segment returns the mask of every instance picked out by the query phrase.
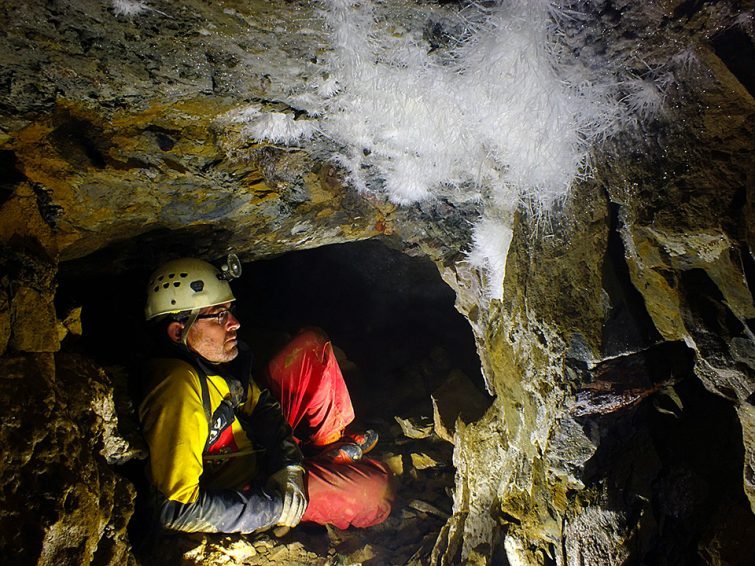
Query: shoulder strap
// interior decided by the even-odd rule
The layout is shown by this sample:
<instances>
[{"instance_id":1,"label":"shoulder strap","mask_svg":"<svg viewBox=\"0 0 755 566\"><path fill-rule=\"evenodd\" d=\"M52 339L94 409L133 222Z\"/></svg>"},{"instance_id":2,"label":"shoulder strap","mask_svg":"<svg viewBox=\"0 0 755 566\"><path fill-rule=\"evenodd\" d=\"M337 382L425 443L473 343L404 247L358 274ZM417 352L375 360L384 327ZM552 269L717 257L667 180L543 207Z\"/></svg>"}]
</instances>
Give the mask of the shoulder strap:
<instances>
[{"instance_id":1,"label":"shoulder strap","mask_svg":"<svg viewBox=\"0 0 755 566\"><path fill-rule=\"evenodd\" d=\"M202 402L205 415L208 425L208 437L204 448L203 453L207 451L210 443L210 433L212 425L212 418L210 401L209 390L207 380L207 375L201 363L197 363L195 366L200 382Z\"/></svg>"},{"instance_id":2,"label":"shoulder strap","mask_svg":"<svg viewBox=\"0 0 755 566\"><path fill-rule=\"evenodd\" d=\"M201 389L202 400L204 412L209 424L211 421L211 408L210 404L209 391L207 381L207 376L205 372L200 369L198 373Z\"/></svg>"},{"instance_id":3,"label":"shoulder strap","mask_svg":"<svg viewBox=\"0 0 755 566\"><path fill-rule=\"evenodd\" d=\"M177 358L190 364L196 370L200 384L203 409L208 425L208 438L202 453L206 452L209 445L212 428L212 416L210 396L209 393L207 371L204 365L200 359L190 353L186 347L181 345L177 346L171 344L169 354L165 357Z\"/></svg>"},{"instance_id":4,"label":"shoulder strap","mask_svg":"<svg viewBox=\"0 0 755 566\"><path fill-rule=\"evenodd\" d=\"M235 415L235 408L231 400L227 398L222 400L215 412L211 412L211 404L209 395L208 380L209 371L202 360L196 359L195 365L200 381L202 396L203 407L208 424L208 437L203 452L205 456L226 428L232 425ZM229 390L231 390L231 384L226 376L221 373L220 376L225 379L229 386Z\"/></svg>"}]
</instances>

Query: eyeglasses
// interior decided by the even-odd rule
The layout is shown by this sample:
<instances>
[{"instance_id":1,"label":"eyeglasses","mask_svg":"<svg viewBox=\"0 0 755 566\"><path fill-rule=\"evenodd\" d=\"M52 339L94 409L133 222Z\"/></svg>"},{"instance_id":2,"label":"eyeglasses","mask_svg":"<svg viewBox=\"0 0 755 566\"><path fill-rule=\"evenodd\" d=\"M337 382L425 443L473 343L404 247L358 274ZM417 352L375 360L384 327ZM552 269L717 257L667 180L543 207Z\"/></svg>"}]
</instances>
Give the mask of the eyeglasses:
<instances>
[{"instance_id":1,"label":"eyeglasses","mask_svg":"<svg viewBox=\"0 0 755 566\"><path fill-rule=\"evenodd\" d=\"M203 319L215 319L217 323L221 326L225 326L229 319L230 314L235 316L236 309L234 304L229 308L224 308L215 313L205 314L200 314L196 316L196 320Z\"/></svg>"}]
</instances>

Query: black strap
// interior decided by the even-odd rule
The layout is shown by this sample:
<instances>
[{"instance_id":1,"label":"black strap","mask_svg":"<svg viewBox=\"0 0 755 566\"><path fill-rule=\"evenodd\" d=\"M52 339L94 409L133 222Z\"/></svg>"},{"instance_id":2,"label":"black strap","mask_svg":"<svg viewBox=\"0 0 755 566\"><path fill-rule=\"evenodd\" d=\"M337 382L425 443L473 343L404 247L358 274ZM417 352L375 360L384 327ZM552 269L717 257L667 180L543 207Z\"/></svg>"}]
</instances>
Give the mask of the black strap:
<instances>
[{"instance_id":1,"label":"black strap","mask_svg":"<svg viewBox=\"0 0 755 566\"><path fill-rule=\"evenodd\" d=\"M212 428L212 418L207 375L203 367L199 363L195 365L200 383L203 408L208 424L208 429ZM209 429L208 432L208 436L203 452L206 452L209 446L211 435Z\"/></svg>"}]
</instances>

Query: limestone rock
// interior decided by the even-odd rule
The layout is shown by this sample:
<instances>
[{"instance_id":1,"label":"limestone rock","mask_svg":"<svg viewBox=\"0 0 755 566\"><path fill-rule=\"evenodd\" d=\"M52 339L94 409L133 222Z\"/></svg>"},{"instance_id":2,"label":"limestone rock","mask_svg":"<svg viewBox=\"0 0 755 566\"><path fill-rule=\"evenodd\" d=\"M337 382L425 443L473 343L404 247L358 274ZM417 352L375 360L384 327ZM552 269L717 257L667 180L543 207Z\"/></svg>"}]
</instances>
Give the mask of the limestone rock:
<instances>
[{"instance_id":1,"label":"limestone rock","mask_svg":"<svg viewBox=\"0 0 755 566\"><path fill-rule=\"evenodd\" d=\"M482 294L484 276L464 261L472 225L483 205L447 197L400 208L350 186L349 173L332 160L332 139L293 148L255 141L233 117L251 103L290 117L307 114L292 96L327 72L325 31L312 2L145 2L142 12L126 17L105 0L31 1L1 3L0 75L2 89L0 149L0 406L3 412L0 529L1 553L32 563L129 563L130 553L125 528L133 507L133 489L108 466L140 455L135 439L122 435L117 383L81 357L52 356L59 343L54 305L58 268L101 276L137 272L187 250L211 259L234 249L247 261L314 247L381 236L411 254L429 256L457 293L457 307L471 322L487 389L494 402L479 419L447 418L438 396L437 434L456 440L454 508L431 555L437 563L599 563L652 560L663 548L690 549L714 561L751 554L753 517L733 493L710 504L705 474L709 451L725 445L743 474L749 507L753 509L753 242L753 164L752 2L597 2L594 13L564 30L568 50L604 54L643 84L662 107L653 119L631 123L624 134L594 149L593 161L567 199L542 217L523 204L517 209L502 300L489 301ZM259 544L257 555L231 537L191 543L204 549L186 560L311 563L326 556L284 543ZM653 409L650 400L668 378L687 389L682 417L697 398L700 418L676 419ZM448 43L442 15L464 3L412 3L427 14L411 33ZM717 425L726 435L701 441L676 429L678 422ZM411 442L431 437L430 424L399 420ZM654 359L639 372L630 359L664 347L669 360ZM613 360L616 379L602 379L601 369ZM740 526L719 519L727 505ZM688 441L692 462L674 449ZM743 440L729 422L736 408ZM683 499L678 486L694 488L694 497ZM702 515L724 527L695 524ZM739 553L737 538L751 543ZM422 381L427 373L406 373Z\"/></svg>"},{"instance_id":2,"label":"limestone rock","mask_svg":"<svg viewBox=\"0 0 755 566\"><path fill-rule=\"evenodd\" d=\"M0 345L5 349L6 345L17 352L56 352L59 347L56 315L54 305L55 284L54 280L57 270L55 247L49 228L41 219L33 196L15 197L5 203L0 203L0 282ZM28 234L24 226L25 219L29 220ZM19 209L14 205L19 203L24 204ZM40 224L46 229L38 229Z\"/></svg>"},{"instance_id":3,"label":"limestone rock","mask_svg":"<svg viewBox=\"0 0 755 566\"><path fill-rule=\"evenodd\" d=\"M453 444L456 420L460 419L467 424L480 418L489 404L485 397L461 371L454 371L448 377L444 383L432 394L434 431L442 439Z\"/></svg>"},{"instance_id":4,"label":"limestone rock","mask_svg":"<svg viewBox=\"0 0 755 566\"><path fill-rule=\"evenodd\" d=\"M415 469L420 470L437 467L440 463L428 454L424 453L417 452L413 452L411 455L412 464Z\"/></svg>"},{"instance_id":5,"label":"limestone rock","mask_svg":"<svg viewBox=\"0 0 755 566\"><path fill-rule=\"evenodd\" d=\"M127 563L133 561L125 528L133 511L134 488L128 482L113 472L90 448L98 439L83 423L87 416L72 412L76 398L85 399L88 392L76 388L68 389L56 383L56 370L53 355L47 353L18 355L1 359L0 401L5 409L5 425L0 431L0 439L6 448L0 469L0 480L7 502L0 513L1 532L0 553L4 556L24 557L24 562L40 564Z\"/></svg>"},{"instance_id":6,"label":"limestone rock","mask_svg":"<svg viewBox=\"0 0 755 566\"><path fill-rule=\"evenodd\" d=\"M87 359L74 354L60 354L57 358L57 379L61 386L77 391L85 391L85 395L69 397L68 411L80 424L83 429L88 430L90 447L101 455L111 465L122 464L132 459L144 459L147 455L145 443L138 433L132 430L130 439L123 436L124 427L119 420L112 381L105 371ZM122 416L135 418L134 414Z\"/></svg>"},{"instance_id":7,"label":"limestone rock","mask_svg":"<svg viewBox=\"0 0 755 566\"><path fill-rule=\"evenodd\" d=\"M407 419L396 416L395 419L400 426L405 436L414 439L421 439L429 437L433 431L433 426L429 419Z\"/></svg>"},{"instance_id":8,"label":"limestone rock","mask_svg":"<svg viewBox=\"0 0 755 566\"><path fill-rule=\"evenodd\" d=\"M575 420L565 416L555 428L549 444L547 459L550 474L563 477L576 489L582 489L584 485L581 480L582 470L585 463L592 457L596 450L596 441L588 438L583 429Z\"/></svg>"},{"instance_id":9,"label":"limestone rock","mask_svg":"<svg viewBox=\"0 0 755 566\"><path fill-rule=\"evenodd\" d=\"M439 509L433 505L425 501L419 500L413 500L409 502L409 507L421 512L435 515L443 519L447 519L449 516L447 513Z\"/></svg>"},{"instance_id":10,"label":"limestone rock","mask_svg":"<svg viewBox=\"0 0 755 566\"><path fill-rule=\"evenodd\" d=\"M755 514L755 407L749 403L744 402L737 407L737 411L742 428L744 451L744 467L743 471L744 485L745 492L750 502L751 509Z\"/></svg>"},{"instance_id":11,"label":"limestone rock","mask_svg":"<svg viewBox=\"0 0 755 566\"><path fill-rule=\"evenodd\" d=\"M57 332L57 323L51 295L42 293L28 287L22 287L17 289L12 300L11 309L13 324L10 344L13 349L20 352L56 352L59 347L59 340Z\"/></svg>"},{"instance_id":12,"label":"limestone rock","mask_svg":"<svg viewBox=\"0 0 755 566\"><path fill-rule=\"evenodd\" d=\"M15 189L10 197L4 201L0 201L0 241L7 242L14 240L27 240L25 247L32 246L41 250L50 258L56 258L58 250L54 227L59 209L47 207L49 195L44 189L25 183L20 183Z\"/></svg>"},{"instance_id":13,"label":"limestone rock","mask_svg":"<svg viewBox=\"0 0 755 566\"><path fill-rule=\"evenodd\" d=\"M63 320L59 321L57 326L58 330L58 338L60 342L69 334L73 336L80 337L83 332L81 318L82 307L73 307L68 313Z\"/></svg>"},{"instance_id":14,"label":"limestone rock","mask_svg":"<svg viewBox=\"0 0 755 566\"><path fill-rule=\"evenodd\" d=\"M394 475L398 477L403 475L404 471L403 456L400 454L387 454L383 456L382 460L388 467Z\"/></svg>"},{"instance_id":15,"label":"limestone rock","mask_svg":"<svg viewBox=\"0 0 755 566\"><path fill-rule=\"evenodd\" d=\"M11 330L11 321L10 302L7 291L0 278L0 355L4 354L10 340Z\"/></svg>"},{"instance_id":16,"label":"limestone rock","mask_svg":"<svg viewBox=\"0 0 755 566\"><path fill-rule=\"evenodd\" d=\"M628 535L625 519L621 513L594 507L589 507L581 512L566 526L564 535L565 541L566 564L570 566L581 566L592 564L620 565L624 563L629 555L629 550L625 544Z\"/></svg>"}]
</instances>

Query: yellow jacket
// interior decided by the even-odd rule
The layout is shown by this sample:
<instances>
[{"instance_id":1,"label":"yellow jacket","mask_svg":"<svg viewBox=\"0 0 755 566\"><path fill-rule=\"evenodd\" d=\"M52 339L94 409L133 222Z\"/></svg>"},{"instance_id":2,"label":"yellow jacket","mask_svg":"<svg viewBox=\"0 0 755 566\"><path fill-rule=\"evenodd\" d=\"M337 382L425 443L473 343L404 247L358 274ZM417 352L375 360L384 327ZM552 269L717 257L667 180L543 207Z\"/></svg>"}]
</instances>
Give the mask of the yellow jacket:
<instances>
[{"instance_id":1,"label":"yellow jacket","mask_svg":"<svg viewBox=\"0 0 755 566\"><path fill-rule=\"evenodd\" d=\"M167 528L186 531L223 532L250 532L275 524L283 506L279 494L264 487L264 479L286 465L301 464L301 455L291 436L291 431L280 411L280 407L267 390L261 390L248 375L237 375L239 368L249 368L243 359L222 370L199 359L192 359L183 354L181 358L159 358L150 363L150 386L139 411L144 434L150 449L149 476L155 489L160 523ZM242 354L248 356L248 350L244 348ZM203 395L203 378L206 384Z\"/></svg>"}]
</instances>

